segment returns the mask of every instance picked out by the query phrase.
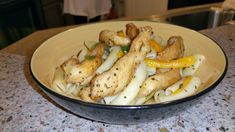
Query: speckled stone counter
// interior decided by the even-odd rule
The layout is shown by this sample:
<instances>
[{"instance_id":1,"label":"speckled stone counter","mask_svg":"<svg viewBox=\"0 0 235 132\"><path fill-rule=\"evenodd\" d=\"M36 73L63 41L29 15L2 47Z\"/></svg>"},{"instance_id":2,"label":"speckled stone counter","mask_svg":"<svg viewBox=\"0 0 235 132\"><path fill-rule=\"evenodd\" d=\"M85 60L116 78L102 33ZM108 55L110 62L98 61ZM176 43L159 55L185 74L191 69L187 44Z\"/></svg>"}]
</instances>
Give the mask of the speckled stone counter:
<instances>
[{"instance_id":1,"label":"speckled stone counter","mask_svg":"<svg viewBox=\"0 0 235 132\"><path fill-rule=\"evenodd\" d=\"M39 31L0 51L0 131L6 132L27 131L67 131L71 132L76 131L86 131L102 132L106 131L119 132L125 131L129 132L134 131L140 132L157 131L168 132L166 131L181 132L207 132L205 131L217 132L224 131L235 132L235 26L229 25L231 26L225 26L214 29L201 31L202 33L215 40L224 50L228 58L229 64L227 73L223 81L202 100L199 103L192 106L186 110L174 116L165 118L157 122L134 125L119 125L105 124L88 120L74 115L60 107L46 96L32 80L28 70L28 64L30 56L36 47L44 40L57 33L67 29L68 28ZM18 49L24 49L24 52Z\"/></svg>"}]
</instances>

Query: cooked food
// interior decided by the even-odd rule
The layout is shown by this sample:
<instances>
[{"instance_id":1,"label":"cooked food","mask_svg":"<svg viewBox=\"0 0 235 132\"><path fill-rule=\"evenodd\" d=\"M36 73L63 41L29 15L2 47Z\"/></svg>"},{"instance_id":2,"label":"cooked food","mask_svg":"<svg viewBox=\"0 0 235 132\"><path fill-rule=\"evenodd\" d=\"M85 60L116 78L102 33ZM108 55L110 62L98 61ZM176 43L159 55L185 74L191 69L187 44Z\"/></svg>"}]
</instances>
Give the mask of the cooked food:
<instances>
[{"instance_id":1,"label":"cooked food","mask_svg":"<svg viewBox=\"0 0 235 132\"><path fill-rule=\"evenodd\" d=\"M99 41L92 46L87 46L84 41L86 49L79 51L78 55L72 57L56 68L53 81L52 82L52 88L56 91L67 96L88 102L115 105L135 105L159 103L180 99L195 94L200 84L200 79L194 75L202 63L206 58L202 55L198 54L189 56L184 56L184 50L183 37L179 36L170 36L167 42L160 37L154 34L152 27L148 26L138 27L132 23L128 23L126 26L126 31L121 30L117 31L113 31L105 29L99 33Z\"/></svg>"},{"instance_id":2,"label":"cooked food","mask_svg":"<svg viewBox=\"0 0 235 132\"><path fill-rule=\"evenodd\" d=\"M79 92L79 97L83 100L87 102L95 102L91 97L90 92L91 94L91 87L89 86L82 88L81 89Z\"/></svg>"},{"instance_id":3,"label":"cooked food","mask_svg":"<svg viewBox=\"0 0 235 132\"><path fill-rule=\"evenodd\" d=\"M166 61L167 61L180 58L181 57L183 57L184 53L184 51L183 38L179 36L173 36L169 38L167 45L164 50L158 53L158 57L157 60Z\"/></svg>"},{"instance_id":4,"label":"cooked food","mask_svg":"<svg viewBox=\"0 0 235 132\"><path fill-rule=\"evenodd\" d=\"M157 103L170 101L175 100L189 96L196 92L200 84L200 79L197 77L189 76L184 78L178 82L177 82L173 85L166 89L166 91L160 90L162 91L157 91L154 96L155 102Z\"/></svg>"},{"instance_id":5,"label":"cooked food","mask_svg":"<svg viewBox=\"0 0 235 132\"><path fill-rule=\"evenodd\" d=\"M119 47L114 46L112 49L109 50L111 50L109 56L107 58L97 70L96 69L97 74L100 74L110 69L117 60L118 60L119 56L118 54L121 50L121 48Z\"/></svg>"},{"instance_id":6,"label":"cooked food","mask_svg":"<svg viewBox=\"0 0 235 132\"><path fill-rule=\"evenodd\" d=\"M136 27L137 26L132 23L130 23L126 25L126 35L132 40L134 40L137 36L139 33L139 29Z\"/></svg>"},{"instance_id":7,"label":"cooked food","mask_svg":"<svg viewBox=\"0 0 235 132\"><path fill-rule=\"evenodd\" d=\"M153 34L152 28L148 26L144 26L146 27L141 27L140 30L140 32L138 36L132 41L131 46L129 52L134 52L138 53L138 52L144 56L151 51L150 47L149 42L150 39L152 34Z\"/></svg>"},{"instance_id":8,"label":"cooked food","mask_svg":"<svg viewBox=\"0 0 235 132\"><path fill-rule=\"evenodd\" d=\"M160 89L164 89L173 84L179 80L181 78L179 69L172 69L172 70L162 73L161 73L148 77L143 83L138 94L138 97L143 97L147 96L152 92Z\"/></svg>"},{"instance_id":9,"label":"cooked food","mask_svg":"<svg viewBox=\"0 0 235 132\"><path fill-rule=\"evenodd\" d=\"M146 67L144 62L142 62L137 68L133 77L132 78L132 79L126 88L112 101L111 100L111 104L118 105L128 105L137 95L140 88L140 87L145 79L147 74Z\"/></svg>"},{"instance_id":10,"label":"cooked food","mask_svg":"<svg viewBox=\"0 0 235 132\"><path fill-rule=\"evenodd\" d=\"M202 56L198 56L194 55L196 56L189 56L181 58L175 60L165 61L161 61L149 59L145 59L145 63L146 62L148 66L158 68L180 68L189 67L193 65L195 62L196 64L196 60L197 58L200 59L198 58ZM200 62L197 62L197 65L199 65L198 63Z\"/></svg>"},{"instance_id":11,"label":"cooked food","mask_svg":"<svg viewBox=\"0 0 235 132\"><path fill-rule=\"evenodd\" d=\"M135 70L137 66L143 58L139 53L138 53L133 52L129 53L116 62L114 66L108 71L95 77L92 81L91 85L92 87L91 97L95 100L99 100L106 96L109 96L114 95L118 93L124 89L130 81Z\"/></svg>"},{"instance_id":12,"label":"cooked food","mask_svg":"<svg viewBox=\"0 0 235 132\"><path fill-rule=\"evenodd\" d=\"M131 41L130 38L121 36L119 36L116 32L108 30L105 30L101 31L101 32L99 36L99 41L102 42L108 43L110 45L117 45L122 46L130 44Z\"/></svg>"},{"instance_id":13,"label":"cooked food","mask_svg":"<svg viewBox=\"0 0 235 132\"><path fill-rule=\"evenodd\" d=\"M151 28L147 27L143 27L145 28L141 28L141 32L140 33L132 43L130 49L130 50L126 55L116 62L114 66L108 71L94 78L91 85L92 85L92 90L91 95L92 99L97 100L99 100L106 96L109 96L114 95L122 91L127 85L130 81L134 72L139 64L143 60L145 56L149 51L150 49L148 45L148 40L149 40L152 33Z\"/></svg>"},{"instance_id":14,"label":"cooked food","mask_svg":"<svg viewBox=\"0 0 235 132\"><path fill-rule=\"evenodd\" d=\"M101 59L102 56L104 51L104 45L101 43L97 45L97 47L93 50L97 53L96 54L95 56L88 56L90 57L94 57L94 59L90 58L85 60L80 63L78 59L76 58L71 58L62 64L62 66L61 66L64 71L65 75L65 80L69 83L77 83L80 85L84 85L88 84L95 75L96 73L95 74L96 69L100 66L102 60Z\"/></svg>"},{"instance_id":15,"label":"cooked food","mask_svg":"<svg viewBox=\"0 0 235 132\"><path fill-rule=\"evenodd\" d=\"M197 54L193 56L195 58L195 62L190 66L185 67L181 69L181 75L184 76L192 76L197 70L204 60L205 58L203 55Z\"/></svg>"},{"instance_id":16,"label":"cooked food","mask_svg":"<svg viewBox=\"0 0 235 132\"><path fill-rule=\"evenodd\" d=\"M62 68L61 67L57 67L55 70L54 76L52 84L52 88L58 92L58 93L62 94L66 94L68 96L76 98L79 98L78 93L81 87L81 86L75 84L69 83L66 82L64 78L64 72Z\"/></svg>"}]
</instances>

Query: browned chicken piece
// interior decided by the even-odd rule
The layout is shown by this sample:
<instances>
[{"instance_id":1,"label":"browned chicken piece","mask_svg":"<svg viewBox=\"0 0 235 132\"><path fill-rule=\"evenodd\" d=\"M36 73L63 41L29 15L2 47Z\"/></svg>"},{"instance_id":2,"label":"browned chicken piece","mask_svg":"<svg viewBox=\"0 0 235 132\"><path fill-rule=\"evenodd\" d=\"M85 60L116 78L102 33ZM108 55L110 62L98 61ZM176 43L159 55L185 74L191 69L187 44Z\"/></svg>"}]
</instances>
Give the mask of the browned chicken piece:
<instances>
[{"instance_id":1,"label":"browned chicken piece","mask_svg":"<svg viewBox=\"0 0 235 132\"><path fill-rule=\"evenodd\" d=\"M95 102L95 101L91 99L91 87L86 87L82 88L79 92L79 96L83 101L90 102Z\"/></svg>"},{"instance_id":2,"label":"browned chicken piece","mask_svg":"<svg viewBox=\"0 0 235 132\"><path fill-rule=\"evenodd\" d=\"M95 70L101 65L102 61L102 56L104 52L104 44L100 44L94 49L96 53L96 54L95 58L91 59L86 59L80 63L79 64L79 60L76 58L71 58L64 63L63 62L62 66L61 66L65 73L65 80L69 83L76 83L79 85L84 85L88 84L95 75Z\"/></svg>"},{"instance_id":3,"label":"browned chicken piece","mask_svg":"<svg viewBox=\"0 0 235 132\"><path fill-rule=\"evenodd\" d=\"M126 35L132 40L133 40L137 37L139 33L139 29L132 23L128 23L130 24L126 24Z\"/></svg>"},{"instance_id":4,"label":"browned chicken piece","mask_svg":"<svg viewBox=\"0 0 235 132\"><path fill-rule=\"evenodd\" d=\"M149 45L150 36L153 34L152 28L150 26L146 26L144 27L140 27L139 31L140 31L139 35L133 40L130 48L129 52L139 52L144 56L151 51L151 49Z\"/></svg>"},{"instance_id":5,"label":"browned chicken piece","mask_svg":"<svg viewBox=\"0 0 235 132\"><path fill-rule=\"evenodd\" d=\"M149 27L142 27L140 31L139 35L134 39L131 45L130 51L128 53L115 63L113 67L109 70L99 75L92 80L92 82L91 89L92 87L91 97L92 99L97 101L106 96L109 96L114 95L122 91L127 85L130 81L134 73L136 68L140 62L144 59L145 55L150 51L150 46L149 48L148 42L152 33L152 29Z\"/></svg>"},{"instance_id":6,"label":"browned chicken piece","mask_svg":"<svg viewBox=\"0 0 235 132\"><path fill-rule=\"evenodd\" d=\"M135 70L137 65L141 62L140 61L144 59L142 55L138 53L132 52L130 53L129 53L116 62L115 64L110 70L99 75L92 80L92 90L91 95L92 99L96 100L97 101L106 96L109 96L114 95L118 93L123 90L123 88L127 86L127 85L130 81Z\"/></svg>"},{"instance_id":7,"label":"browned chicken piece","mask_svg":"<svg viewBox=\"0 0 235 132\"><path fill-rule=\"evenodd\" d=\"M116 45L122 46L129 45L131 41L128 37L124 37L118 36L116 32L109 30L104 30L100 32L99 37L99 41L102 42L107 43L111 46Z\"/></svg>"},{"instance_id":8,"label":"browned chicken piece","mask_svg":"<svg viewBox=\"0 0 235 132\"><path fill-rule=\"evenodd\" d=\"M181 78L180 71L179 69L172 69L172 70L162 73L157 74L150 77L145 80L142 85L138 94L138 97L145 97L149 95L150 93L155 92L155 91L160 89L164 89L168 87L176 82Z\"/></svg>"},{"instance_id":9,"label":"browned chicken piece","mask_svg":"<svg viewBox=\"0 0 235 132\"><path fill-rule=\"evenodd\" d=\"M168 43L166 47L163 51L158 53L157 60L166 61L172 60L175 59L182 57L183 57L184 53L184 46L182 37L178 36L173 36L169 38Z\"/></svg>"}]
</instances>

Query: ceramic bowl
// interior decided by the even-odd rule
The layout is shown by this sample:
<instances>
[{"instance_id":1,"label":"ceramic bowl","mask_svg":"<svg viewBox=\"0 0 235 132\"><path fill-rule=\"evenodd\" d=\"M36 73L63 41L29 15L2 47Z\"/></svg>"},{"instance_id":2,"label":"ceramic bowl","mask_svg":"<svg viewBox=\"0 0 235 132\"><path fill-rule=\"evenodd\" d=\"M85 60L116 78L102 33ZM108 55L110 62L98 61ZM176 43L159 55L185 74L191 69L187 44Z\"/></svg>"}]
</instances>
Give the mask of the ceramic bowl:
<instances>
[{"instance_id":1,"label":"ceramic bowl","mask_svg":"<svg viewBox=\"0 0 235 132\"><path fill-rule=\"evenodd\" d=\"M204 95L216 87L222 81L227 69L227 58L221 47L208 37L193 30L178 26L167 24L153 22L135 21L119 21L115 22L107 22L90 24L74 28L56 35L46 41L37 48L31 59L30 68L33 78L44 92L58 104L75 114L88 119L107 123L122 124L129 124L144 123L161 119L175 114L195 104L199 99L203 99L202 95ZM152 27L155 34L159 35L166 40L173 35L179 35L183 37L185 48L185 55L198 54L203 54L206 58L196 74L201 79L202 83L198 91L195 95L181 99L165 103L145 105L127 106L119 106L90 103L64 96L52 90L50 87L55 69L58 66L67 59L73 55L77 55L78 51L84 48L83 43L85 41L98 41L99 32L105 29L107 29L115 31L124 30L127 23L135 23L138 27L148 25Z\"/></svg>"}]
</instances>

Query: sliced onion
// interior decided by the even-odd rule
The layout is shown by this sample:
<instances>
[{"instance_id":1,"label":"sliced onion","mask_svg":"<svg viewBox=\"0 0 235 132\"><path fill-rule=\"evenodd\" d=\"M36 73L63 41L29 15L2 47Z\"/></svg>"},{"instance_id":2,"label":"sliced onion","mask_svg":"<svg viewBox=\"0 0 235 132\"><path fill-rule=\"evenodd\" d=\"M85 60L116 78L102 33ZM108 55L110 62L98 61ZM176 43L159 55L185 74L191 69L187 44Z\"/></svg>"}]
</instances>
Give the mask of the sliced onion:
<instances>
[{"instance_id":1,"label":"sliced onion","mask_svg":"<svg viewBox=\"0 0 235 132\"><path fill-rule=\"evenodd\" d=\"M118 94L111 96L107 96L103 98L105 104L109 104L120 94Z\"/></svg>"},{"instance_id":2,"label":"sliced onion","mask_svg":"<svg viewBox=\"0 0 235 132\"><path fill-rule=\"evenodd\" d=\"M118 46L115 46L111 48L111 51L108 57L107 58L96 71L97 74L100 74L110 69L117 60L118 58L118 52L122 49Z\"/></svg>"},{"instance_id":3,"label":"sliced onion","mask_svg":"<svg viewBox=\"0 0 235 132\"><path fill-rule=\"evenodd\" d=\"M179 91L181 92L176 92L179 88L178 86L178 89L177 89L169 87L168 89L174 90L175 92L172 92L172 93L168 95L164 94L160 94L157 92L155 93L154 98L156 103L162 102L166 102L174 100L176 100L190 96L196 93L197 90L200 85L201 81L200 82L200 78L196 77L192 77L189 83L181 90Z\"/></svg>"},{"instance_id":4,"label":"sliced onion","mask_svg":"<svg viewBox=\"0 0 235 132\"><path fill-rule=\"evenodd\" d=\"M181 69L181 76L192 76L198 69L202 63L205 59L205 57L203 55L199 54L195 55L194 56L196 60L196 61L192 66Z\"/></svg>"},{"instance_id":5,"label":"sliced onion","mask_svg":"<svg viewBox=\"0 0 235 132\"><path fill-rule=\"evenodd\" d=\"M57 67L55 70L54 77L52 83L52 89L53 89L57 92L63 94L64 94L64 91L65 93L67 83L66 82L64 79L64 72L61 67Z\"/></svg>"}]
</instances>

